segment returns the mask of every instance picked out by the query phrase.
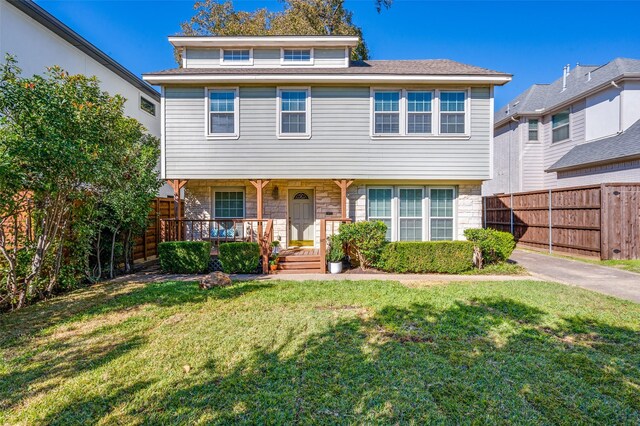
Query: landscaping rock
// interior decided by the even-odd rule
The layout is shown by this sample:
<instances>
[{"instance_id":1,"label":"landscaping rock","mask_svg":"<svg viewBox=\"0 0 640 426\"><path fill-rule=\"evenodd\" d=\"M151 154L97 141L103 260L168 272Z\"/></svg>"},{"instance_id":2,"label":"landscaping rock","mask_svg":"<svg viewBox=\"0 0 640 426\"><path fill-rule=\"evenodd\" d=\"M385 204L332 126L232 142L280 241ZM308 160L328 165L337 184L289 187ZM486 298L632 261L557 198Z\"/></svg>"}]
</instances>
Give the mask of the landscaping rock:
<instances>
[{"instance_id":1,"label":"landscaping rock","mask_svg":"<svg viewBox=\"0 0 640 426\"><path fill-rule=\"evenodd\" d=\"M232 281L229 275L222 272L217 271L203 277L200 281L199 287L202 289L210 289L214 287L224 287L232 285Z\"/></svg>"}]
</instances>

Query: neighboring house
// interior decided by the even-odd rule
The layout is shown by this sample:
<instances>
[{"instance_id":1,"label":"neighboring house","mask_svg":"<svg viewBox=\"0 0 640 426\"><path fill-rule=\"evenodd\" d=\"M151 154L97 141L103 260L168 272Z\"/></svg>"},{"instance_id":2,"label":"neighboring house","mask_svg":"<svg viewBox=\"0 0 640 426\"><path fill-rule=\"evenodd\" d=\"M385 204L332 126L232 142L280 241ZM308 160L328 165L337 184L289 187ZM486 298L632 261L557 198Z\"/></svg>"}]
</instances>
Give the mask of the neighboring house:
<instances>
[{"instance_id":1,"label":"neighboring house","mask_svg":"<svg viewBox=\"0 0 640 426\"><path fill-rule=\"evenodd\" d=\"M482 185L484 195L616 182L640 182L640 60L617 58L602 66L577 66L572 70L567 66L564 70L563 77L550 84L535 84L510 102L496 113L493 155L494 167L493 179Z\"/></svg>"},{"instance_id":2,"label":"neighboring house","mask_svg":"<svg viewBox=\"0 0 640 426\"><path fill-rule=\"evenodd\" d=\"M162 86L163 99L162 176L167 179L187 180L185 193L186 217L205 219L262 218L273 219L274 235L285 246L320 246L320 222L348 217L354 220L382 220L388 225L388 240L462 240L464 228L481 226L481 182L491 176L491 143L493 135L493 87L511 81L511 75L447 60L403 60L349 61L350 51L359 41L354 36L273 37L169 37L169 41L181 51L182 67L143 75L149 83Z\"/></svg>"},{"instance_id":3,"label":"neighboring house","mask_svg":"<svg viewBox=\"0 0 640 426\"><path fill-rule=\"evenodd\" d=\"M47 67L58 65L70 73L96 76L100 81L101 88L111 94L118 94L127 99L123 109L126 115L136 119L143 124L149 133L160 138L160 95L155 89L104 53L32 1L28 0L0 0L0 53L2 62L7 53L15 56L24 76L45 73ZM166 184L160 191L161 197L174 193Z\"/></svg>"}]
</instances>

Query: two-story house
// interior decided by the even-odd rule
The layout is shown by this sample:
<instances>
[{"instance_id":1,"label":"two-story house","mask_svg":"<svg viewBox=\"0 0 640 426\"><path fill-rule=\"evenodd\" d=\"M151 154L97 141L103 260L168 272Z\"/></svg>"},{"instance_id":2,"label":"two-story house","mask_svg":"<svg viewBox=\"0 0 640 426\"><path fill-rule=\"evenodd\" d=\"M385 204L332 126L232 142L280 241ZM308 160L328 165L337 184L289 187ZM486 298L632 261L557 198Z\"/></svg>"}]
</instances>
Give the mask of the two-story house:
<instances>
[{"instance_id":1,"label":"two-story house","mask_svg":"<svg viewBox=\"0 0 640 426\"><path fill-rule=\"evenodd\" d=\"M493 89L510 81L511 75L447 60L400 60L350 61L350 51L359 40L350 36L169 37L170 43L179 50L182 62L179 68L145 74L145 81L162 87L162 177L185 184L185 218L208 220L204 230L189 221L186 232L211 237L230 236L231 219L252 218L273 220L273 237L287 247L319 247L322 223L347 218L354 220L381 220L387 224L389 241L462 240L464 228L481 226L481 183L491 176L491 142L493 138Z\"/></svg>"},{"instance_id":2,"label":"two-story house","mask_svg":"<svg viewBox=\"0 0 640 426\"><path fill-rule=\"evenodd\" d=\"M640 182L640 60L618 58L601 66L589 66L579 65L572 69L568 66L564 68L562 77L550 84L535 84L499 110L495 117L495 130L493 154L494 168L493 179L484 183L483 194L505 193L616 182Z\"/></svg>"}]
</instances>

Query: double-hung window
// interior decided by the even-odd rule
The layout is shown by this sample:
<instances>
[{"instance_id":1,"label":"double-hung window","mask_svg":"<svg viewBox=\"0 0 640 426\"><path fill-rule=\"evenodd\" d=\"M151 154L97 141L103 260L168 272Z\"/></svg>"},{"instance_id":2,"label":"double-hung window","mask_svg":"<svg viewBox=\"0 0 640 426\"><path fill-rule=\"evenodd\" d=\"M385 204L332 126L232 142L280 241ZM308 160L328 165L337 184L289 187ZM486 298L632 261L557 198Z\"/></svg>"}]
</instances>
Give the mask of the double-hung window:
<instances>
[{"instance_id":1,"label":"double-hung window","mask_svg":"<svg viewBox=\"0 0 640 426\"><path fill-rule=\"evenodd\" d=\"M453 230L454 210L453 206L454 202L454 188L439 188L441 189L432 188L430 191L430 233L432 241L449 240L453 240Z\"/></svg>"},{"instance_id":2,"label":"double-hung window","mask_svg":"<svg viewBox=\"0 0 640 426\"><path fill-rule=\"evenodd\" d=\"M529 119L528 122L528 140L531 141L538 141L539 139L539 120L537 119Z\"/></svg>"},{"instance_id":3,"label":"double-hung window","mask_svg":"<svg viewBox=\"0 0 640 426\"><path fill-rule=\"evenodd\" d=\"M374 134L400 134L400 91L376 91L374 94Z\"/></svg>"},{"instance_id":4,"label":"double-hung window","mask_svg":"<svg viewBox=\"0 0 640 426\"><path fill-rule=\"evenodd\" d=\"M208 89L208 136L225 138L238 136L238 88Z\"/></svg>"},{"instance_id":5,"label":"double-hung window","mask_svg":"<svg viewBox=\"0 0 640 426\"><path fill-rule=\"evenodd\" d=\"M557 142L569 139L570 137L570 110L566 109L552 116L552 142Z\"/></svg>"},{"instance_id":6,"label":"double-hung window","mask_svg":"<svg viewBox=\"0 0 640 426\"><path fill-rule=\"evenodd\" d=\"M432 103L433 93L429 91L407 91L407 134L428 134L432 133Z\"/></svg>"},{"instance_id":7,"label":"double-hung window","mask_svg":"<svg viewBox=\"0 0 640 426\"><path fill-rule=\"evenodd\" d=\"M423 188L400 188L398 193L399 197L399 241L421 241L423 232L423 211L422 207L423 193Z\"/></svg>"},{"instance_id":8,"label":"double-hung window","mask_svg":"<svg viewBox=\"0 0 640 426\"><path fill-rule=\"evenodd\" d=\"M253 61L252 49L221 49L221 65L251 65Z\"/></svg>"},{"instance_id":9,"label":"double-hung window","mask_svg":"<svg viewBox=\"0 0 640 426\"><path fill-rule=\"evenodd\" d=\"M466 108L465 103L466 93L463 91L440 91L440 134L465 134L465 118Z\"/></svg>"},{"instance_id":10,"label":"double-hung window","mask_svg":"<svg viewBox=\"0 0 640 426\"><path fill-rule=\"evenodd\" d=\"M367 204L368 220L373 221L381 221L387 225L387 231L386 238L389 242L392 237L392 196L393 190L390 188L368 188Z\"/></svg>"},{"instance_id":11,"label":"double-hung window","mask_svg":"<svg viewBox=\"0 0 640 426\"><path fill-rule=\"evenodd\" d=\"M281 55L281 64L312 64L313 60L313 56L312 49L283 49Z\"/></svg>"},{"instance_id":12,"label":"double-hung window","mask_svg":"<svg viewBox=\"0 0 640 426\"><path fill-rule=\"evenodd\" d=\"M308 88L298 89L290 88L292 89L279 89L278 104L279 121L278 126L278 133L279 137L289 137L293 138L306 137L310 137L310 92Z\"/></svg>"},{"instance_id":13,"label":"double-hung window","mask_svg":"<svg viewBox=\"0 0 640 426\"><path fill-rule=\"evenodd\" d=\"M245 217L245 198L243 189L225 188L217 188L213 190L213 215L216 221L210 224L210 238L232 239L243 234L243 229L241 224L237 224L233 219L240 219Z\"/></svg>"}]
</instances>

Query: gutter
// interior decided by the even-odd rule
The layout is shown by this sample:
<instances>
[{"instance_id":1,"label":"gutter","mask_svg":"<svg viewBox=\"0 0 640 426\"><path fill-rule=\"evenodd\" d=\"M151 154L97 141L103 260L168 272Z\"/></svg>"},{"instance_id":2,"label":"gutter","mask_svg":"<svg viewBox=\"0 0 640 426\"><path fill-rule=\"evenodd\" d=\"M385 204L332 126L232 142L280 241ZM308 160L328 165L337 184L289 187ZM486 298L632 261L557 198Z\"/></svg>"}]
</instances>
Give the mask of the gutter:
<instances>
[{"instance_id":1,"label":"gutter","mask_svg":"<svg viewBox=\"0 0 640 426\"><path fill-rule=\"evenodd\" d=\"M116 74L129 83L156 101L160 103L160 94L151 86L81 36L31 0L7 0L7 2L34 20L60 37L64 40Z\"/></svg>"}]
</instances>

